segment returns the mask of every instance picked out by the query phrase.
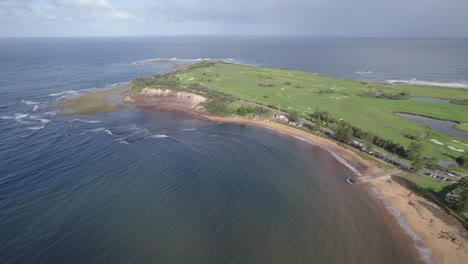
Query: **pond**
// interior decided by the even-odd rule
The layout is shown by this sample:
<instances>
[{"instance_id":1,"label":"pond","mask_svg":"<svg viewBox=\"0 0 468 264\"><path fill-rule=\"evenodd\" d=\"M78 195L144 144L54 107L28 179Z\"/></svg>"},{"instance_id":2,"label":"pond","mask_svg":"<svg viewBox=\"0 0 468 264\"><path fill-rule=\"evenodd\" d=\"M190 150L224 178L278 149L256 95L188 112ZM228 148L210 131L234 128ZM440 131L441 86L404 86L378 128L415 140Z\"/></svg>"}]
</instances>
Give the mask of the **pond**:
<instances>
[{"instance_id":1,"label":"pond","mask_svg":"<svg viewBox=\"0 0 468 264\"><path fill-rule=\"evenodd\" d=\"M431 118L415 115L400 113L395 113L399 116L416 122L445 134L456 137L463 138L468 138L468 133L453 128L453 126L457 124L457 123L451 121L447 121L439 120Z\"/></svg>"},{"instance_id":2,"label":"pond","mask_svg":"<svg viewBox=\"0 0 468 264\"><path fill-rule=\"evenodd\" d=\"M448 104L451 103L451 100L443 99L434 98L424 97L411 97L408 99L416 101L429 102L440 103L444 103Z\"/></svg>"}]
</instances>

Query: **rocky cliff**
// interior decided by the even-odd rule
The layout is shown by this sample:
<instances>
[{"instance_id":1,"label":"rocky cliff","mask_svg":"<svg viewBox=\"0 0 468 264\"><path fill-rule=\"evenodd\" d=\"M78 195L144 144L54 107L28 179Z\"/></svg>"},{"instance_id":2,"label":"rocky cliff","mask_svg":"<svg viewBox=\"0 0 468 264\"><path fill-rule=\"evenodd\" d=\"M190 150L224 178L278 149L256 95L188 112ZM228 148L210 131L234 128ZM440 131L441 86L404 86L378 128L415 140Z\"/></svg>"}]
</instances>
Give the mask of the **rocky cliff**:
<instances>
[{"instance_id":1,"label":"rocky cliff","mask_svg":"<svg viewBox=\"0 0 468 264\"><path fill-rule=\"evenodd\" d=\"M181 91L176 91L165 89L143 88L138 95L132 95L130 99L134 102L140 105L146 106L150 106L163 109L170 109L186 111L202 111L204 108L200 104L208 100L208 99L204 97L199 95Z\"/></svg>"}]
</instances>

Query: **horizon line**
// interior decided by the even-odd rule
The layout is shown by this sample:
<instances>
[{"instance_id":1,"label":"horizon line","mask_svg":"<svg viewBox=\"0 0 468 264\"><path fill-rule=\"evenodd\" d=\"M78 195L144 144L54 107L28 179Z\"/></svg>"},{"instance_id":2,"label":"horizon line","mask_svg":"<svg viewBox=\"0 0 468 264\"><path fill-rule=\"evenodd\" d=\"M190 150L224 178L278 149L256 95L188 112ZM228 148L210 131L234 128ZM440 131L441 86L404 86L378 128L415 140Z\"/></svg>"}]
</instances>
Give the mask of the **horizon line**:
<instances>
[{"instance_id":1,"label":"horizon line","mask_svg":"<svg viewBox=\"0 0 468 264\"><path fill-rule=\"evenodd\" d=\"M321 38L333 38L376 39L444 39L463 40L467 40L468 37L451 37L417 36L410 37L406 36L348 36L326 35L291 35L269 34L254 35L250 34L162 34L158 35L104 35L100 36L96 35L58 36L0 36L0 39L14 39L29 38L33 39L46 38L133 38L156 37L256 37L260 38L265 37L273 37L288 38L292 37Z\"/></svg>"}]
</instances>

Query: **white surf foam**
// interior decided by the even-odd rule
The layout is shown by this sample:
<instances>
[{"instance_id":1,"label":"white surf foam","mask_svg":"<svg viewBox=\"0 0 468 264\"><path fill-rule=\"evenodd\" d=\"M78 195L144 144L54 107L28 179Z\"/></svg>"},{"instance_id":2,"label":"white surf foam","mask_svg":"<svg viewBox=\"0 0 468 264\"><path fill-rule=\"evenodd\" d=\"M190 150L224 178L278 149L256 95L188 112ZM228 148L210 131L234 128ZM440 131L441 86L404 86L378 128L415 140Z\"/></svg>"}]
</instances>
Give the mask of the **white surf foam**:
<instances>
[{"instance_id":1,"label":"white surf foam","mask_svg":"<svg viewBox=\"0 0 468 264\"><path fill-rule=\"evenodd\" d=\"M74 90L69 90L60 92L56 93L53 93L49 94L49 96L54 97L63 96L74 95L78 94L78 92Z\"/></svg>"},{"instance_id":2,"label":"white surf foam","mask_svg":"<svg viewBox=\"0 0 468 264\"><path fill-rule=\"evenodd\" d=\"M41 103L39 102L31 101L27 100L21 100L21 104L22 103L26 105L36 105Z\"/></svg>"},{"instance_id":3,"label":"white surf foam","mask_svg":"<svg viewBox=\"0 0 468 264\"><path fill-rule=\"evenodd\" d=\"M292 135L270 128L266 127L267 128L275 131L282 134L286 135L291 136L297 139L305 142L310 144L321 148L328 152L339 162L345 166L358 176L362 176L362 175L359 171L359 170L354 167L341 157L332 151L324 147L306 139L298 136Z\"/></svg>"},{"instance_id":4,"label":"white surf foam","mask_svg":"<svg viewBox=\"0 0 468 264\"><path fill-rule=\"evenodd\" d=\"M56 116L56 112L50 111L51 112L46 112L42 114L45 116L50 116L51 117Z\"/></svg>"},{"instance_id":5,"label":"white surf foam","mask_svg":"<svg viewBox=\"0 0 468 264\"><path fill-rule=\"evenodd\" d=\"M44 125L40 126L27 127L26 129L31 130L39 130L44 128L46 126Z\"/></svg>"},{"instance_id":6,"label":"white surf foam","mask_svg":"<svg viewBox=\"0 0 468 264\"><path fill-rule=\"evenodd\" d=\"M104 128L98 128L94 129L88 130L88 132L99 132L107 130Z\"/></svg>"},{"instance_id":7,"label":"white surf foam","mask_svg":"<svg viewBox=\"0 0 468 264\"><path fill-rule=\"evenodd\" d=\"M420 85L435 86L445 87L452 88L459 88L468 89L468 82L440 82L428 81L413 79L409 80L387 80L386 83L395 84L401 83L406 84Z\"/></svg>"},{"instance_id":8,"label":"white surf foam","mask_svg":"<svg viewBox=\"0 0 468 264\"><path fill-rule=\"evenodd\" d=\"M372 74L373 72L369 70L365 71L356 71L354 72L355 74L360 75Z\"/></svg>"},{"instance_id":9,"label":"white surf foam","mask_svg":"<svg viewBox=\"0 0 468 264\"><path fill-rule=\"evenodd\" d=\"M167 138L170 136L162 134L160 135L152 135L147 138L151 138L156 139L161 138Z\"/></svg>"},{"instance_id":10,"label":"white surf foam","mask_svg":"<svg viewBox=\"0 0 468 264\"><path fill-rule=\"evenodd\" d=\"M38 118L40 119L36 119L38 120L42 123L47 123L51 122L51 120L43 118Z\"/></svg>"},{"instance_id":11,"label":"white surf foam","mask_svg":"<svg viewBox=\"0 0 468 264\"><path fill-rule=\"evenodd\" d=\"M69 121L72 122L78 122L90 124L99 123L102 121L96 120L89 120L77 119L73 119Z\"/></svg>"},{"instance_id":12,"label":"white surf foam","mask_svg":"<svg viewBox=\"0 0 468 264\"><path fill-rule=\"evenodd\" d=\"M107 129L103 131L109 135L115 135L108 129Z\"/></svg>"},{"instance_id":13,"label":"white surf foam","mask_svg":"<svg viewBox=\"0 0 468 264\"><path fill-rule=\"evenodd\" d=\"M389 204L389 203L385 196L375 187L370 187L375 196L383 202L386 208L397 220L399 225L404 231L407 234L411 237L413 241L413 245L416 249L421 259L426 263L430 264L434 263L431 249L425 246L421 238L411 229L406 221L398 210Z\"/></svg>"},{"instance_id":14,"label":"white surf foam","mask_svg":"<svg viewBox=\"0 0 468 264\"><path fill-rule=\"evenodd\" d=\"M119 143L122 144L131 144L125 140L127 139L125 138L117 138L119 139L115 139L114 141Z\"/></svg>"},{"instance_id":15,"label":"white surf foam","mask_svg":"<svg viewBox=\"0 0 468 264\"><path fill-rule=\"evenodd\" d=\"M14 115L14 119L18 120L21 119L22 119L28 116L30 114L18 113Z\"/></svg>"},{"instance_id":16,"label":"white surf foam","mask_svg":"<svg viewBox=\"0 0 468 264\"><path fill-rule=\"evenodd\" d=\"M195 131L198 129L194 128L189 128L185 129L180 129L183 131Z\"/></svg>"}]
</instances>

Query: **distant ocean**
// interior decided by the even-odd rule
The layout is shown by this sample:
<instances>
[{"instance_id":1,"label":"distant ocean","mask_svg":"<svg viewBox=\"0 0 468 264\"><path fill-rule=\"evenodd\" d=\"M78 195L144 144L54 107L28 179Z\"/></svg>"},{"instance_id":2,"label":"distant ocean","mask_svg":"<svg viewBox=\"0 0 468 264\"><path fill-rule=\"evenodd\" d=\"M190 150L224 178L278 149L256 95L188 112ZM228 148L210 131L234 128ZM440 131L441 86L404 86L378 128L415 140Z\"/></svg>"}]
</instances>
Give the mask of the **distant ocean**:
<instances>
[{"instance_id":1,"label":"distant ocean","mask_svg":"<svg viewBox=\"0 0 468 264\"><path fill-rule=\"evenodd\" d=\"M134 108L93 116L65 117L52 105L69 97L119 86L139 76L147 76L172 70L177 64L216 59L265 67L289 68L336 77L364 80L437 84L468 89L468 40L450 40L232 37L135 37L124 38L0 38L0 263L415 263L418 258L411 237L402 231L372 195L358 186L349 185L345 180L354 173L324 150L269 130L241 125L209 122L180 114L165 112L152 112Z\"/></svg>"}]
</instances>

